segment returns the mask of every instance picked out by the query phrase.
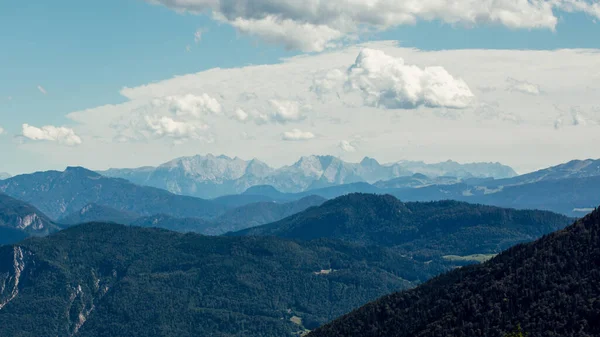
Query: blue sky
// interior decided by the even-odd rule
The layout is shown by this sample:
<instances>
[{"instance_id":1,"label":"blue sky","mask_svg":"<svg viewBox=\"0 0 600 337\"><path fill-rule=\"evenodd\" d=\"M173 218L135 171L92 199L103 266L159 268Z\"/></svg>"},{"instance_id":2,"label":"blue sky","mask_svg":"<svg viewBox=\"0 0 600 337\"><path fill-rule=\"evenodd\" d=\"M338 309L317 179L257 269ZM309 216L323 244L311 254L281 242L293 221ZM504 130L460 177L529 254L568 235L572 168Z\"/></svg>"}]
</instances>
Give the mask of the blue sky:
<instances>
[{"instance_id":1,"label":"blue sky","mask_svg":"<svg viewBox=\"0 0 600 337\"><path fill-rule=\"evenodd\" d=\"M120 104L128 100L118 92L124 87L135 87L181 75L194 73L217 67L224 68L236 68L254 64L275 64L283 58L305 54L299 50L288 50L284 46L242 33L226 22L219 22L206 15L187 14L159 5L153 5L141 0L119 0L87 1L69 0L49 1L33 0L28 2L6 1L0 4L0 116L0 126L6 130L0 142L0 150L10 153L24 150L13 138L20 134L23 122L38 126L47 125L73 125L67 114L108 104ZM557 10L555 14L559 21L555 31L548 29L512 28L496 23L478 25L466 29L463 24L450 25L439 20L429 21L418 20L416 24L400 25L378 32L360 35L359 39L344 42L346 46L369 41L395 40L403 47L413 47L424 51L463 49L510 49L551 50L569 48L600 48L600 26L590 14L561 12ZM34 157L20 154L23 164L7 167L7 171L31 170L36 163ZM200 42L194 42L194 34L200 28L204 32ZM37 86L44 87L45 95Z\"/></svg>"}]
</instances>

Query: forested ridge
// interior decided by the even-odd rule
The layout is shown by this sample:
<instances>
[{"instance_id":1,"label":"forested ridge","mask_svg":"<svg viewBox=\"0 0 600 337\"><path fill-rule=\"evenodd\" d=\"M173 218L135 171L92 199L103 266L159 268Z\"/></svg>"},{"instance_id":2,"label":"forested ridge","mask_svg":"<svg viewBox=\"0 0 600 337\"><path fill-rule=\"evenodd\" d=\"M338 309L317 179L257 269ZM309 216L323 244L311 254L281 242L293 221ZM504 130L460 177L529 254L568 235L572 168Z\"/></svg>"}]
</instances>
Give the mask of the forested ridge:
<instances>
[{"instance_id":1,"label":"forested ridge","mask_svg":"<svg viewBox=\"0 0 600 337\"><path fill-rule=\"evenodd\" d=\"M272 236L302 240L312 240L320 238L338 239L365 245L380 245L394 248L412 256L426 259L447 255L496 254L518 243L532 241L545 234L564 228L574 221L565 216L546 211L505 209L497 207L470 204L456 201L414 202L404 203L390 195L379 195L354 193L328 201L319 207L314 207L277 222L241 231L229 235Z\"/></svg>"},{"instance_id":2,"label":"forested ridge","mask_svg":"<svg viewBox=\"0 0 600 337\"><path fill-rule=\"evenodd\" d=\"M287 336L315 328L361 305L391 292L412 287L448 268L436 262L426 264L412 260L384 247L366 247L338 241L322 240L300 243L284 239L261 237L211 237L112 224L90 223L70 228L45 238L29 239L17 245L0 247L0 304L0 328L3 336L20 337L38 337L89 336L173 336Z\"/></svg>"},{"instance_id":3,"label":"forested ridge","mask_svg":"<svg viewBox=\"0 0 600 337\"><path fill-rule=\"evenodd\" d=\"M600 212L596 211L564 230L548 235L533 243L517 245L484 264L462 268L440 276L414 289L384 297L357 310L311 333L310 337L338 337L345 336L376 337L423 337L446 336L470 337L476 336L501 337L519 327L529 336L565 337L576 336L584 337L600 336Z\"/></svg>"}]
</instances>

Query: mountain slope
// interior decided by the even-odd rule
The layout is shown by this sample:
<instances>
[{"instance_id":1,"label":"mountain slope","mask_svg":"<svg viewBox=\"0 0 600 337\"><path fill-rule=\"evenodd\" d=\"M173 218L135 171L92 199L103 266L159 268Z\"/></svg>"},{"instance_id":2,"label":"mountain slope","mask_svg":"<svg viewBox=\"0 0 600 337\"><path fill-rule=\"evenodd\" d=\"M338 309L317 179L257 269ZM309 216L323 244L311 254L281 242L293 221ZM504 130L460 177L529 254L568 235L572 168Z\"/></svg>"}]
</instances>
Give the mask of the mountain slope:
<instances>
[{"instance_id":1,"label":"mountain slope","mask_svg":"<svg viewBox=\"0 0 600 337\"><path fill-rule=\"evenodd\" d=\"M0 172L0 180L9 179L7 178L13 177L10 174L2 172Z\"/></svg>"},{"instance_id":2,"label":"mountain slope","mask_svg":"<svg viewBox=\"0 0 600 337\"><path fill-rule=\"evenodd\" d=\"M39 236L48 234L59 230L61 228L52 222L47 216L34 207L22 201L15 199L0 192L0 244L12 243L31 235Z\"/></svg>"},{"instance_id":3,"label":"mountain slope","mask_svg":"<svg viewBox=\"0 0 600 337\"><path fill-rule=\"evenodd\" d=\"M59 222L66 225L73 225L91 222L111 222L121 224L129 224L140 217L138 214L131 212L117 210L112 208L92 203L85 206L80 210L66 215L60 218Z\"/></svg>"},{"instance_id":4,"label":"mountain slope","mask_svg":"<svg viewBox=\"0 0 600 337\"><path fill-rule=\"evenodd\" d=\"M403 203L389 195L351 194L327 202L320 207L310 209L275 223L246 230L231 235L275 236L294 239L311 240L320 238L339 239L364 244L393 246L409 254L436 255L456 255L489 254L497 253L517 243L536 239L547 233L563 228L571 222L567 217L548 212L538 211L522 211L450 201L423 203Z\"/></svg>"},{"instance_id":5,"label":"mountain slope","mask_svg":"<svg viewBox=\"0 0 600 337\"><path fill-rule=\"evenodd\" d=\"M151 228L159 228L182 233L193 233L217 235L223 231L219 229L219 223L215 221L212 221L199 218L177 218L165 215L159 215L161 214L144 217L140 217L126 224L133 226Z\"/></svg>"},{"instance_id":6,"label":"mountain slope","mask_svg":"<svg viewBox=\"0 0 600 337\"><path fill-rule=\"evenodd\" d=\"M397 164L412 172L418 173L433 177L440 177L447 176L461 178L497 178L495 179L510 178L518 175L512 168L498 163L472 163L462 164L449 160L449 161L432 164L427 164L423 162L409 161L401 161Z\"/></svg>"},{"instance_id":7,"label":"mountain slope","mask_svg":"<svg viewBox=\"0 0 600 337\"><path fill-rule=\"evenodd\" d=\"M0 323L3 335L25 337L101 336L126 337L149 336L175 337L186 336L287 336L314 328L358 306L389 292L409 287L440 271L435 263L418 263L387 249L374 247L367 248L341 242L323 241L300 243L273 238L227 237L209 237L110 224L94 223L73 227L46 238L31 239L15 246L0 247L0 284L4 284L0 291Z\"/></svg>"},{"instance_id":8,"label":"mountain slope","mask_svg":"<svg viewBox=\"0 0 600 337\"><path fill-rule=\"evenodd\" d=\"M80 210L88 204L95 203L121 211L137 213L141 215L164 214L182 217L212 217L222 213L226 208L222 205L209 201L201 199L176 195L156 188L139 186L123 179L108 178L80 167L69 167L63 172L51 171L17 176L0 182L0 191L19 199L31 203L53 219L57 219L63 216Z\"/></svg>"},{"instance_id":9,"label":"mountain slope","mask_svg":"<svg viewBox=\"0 0 600 337\"><path fill-rule=\"evenodd\" d=\"M506 186L517 185L542 181L576 178L584 178L600 176L600 159L595 160L591 159L585 160L574 160L569 162L515 177L508 179L503 179L496 181L497 184Z\"/></svg>"},{"instance_id":10,"label":"mountain slope","mask_svg":"<svg viewBox=\"0 0 600 337\"><path fill-rule=\"evenodd\" d=\"M600 278L600 213L596 211L564 230L547 236L534 243L517 246L503 253L487 263L460 269L436 278L413 290L388 296L361 308L312 333L311 337L372 337L379 336L383 337L476 336L500 337L520 326L530 336L600 336L600 288L597 283Z\"/></svg>"},{"instance_id":11,"label":"mountain slope","mask_svg":"<svg viewBox=\"0 0 600 337\"><path fill-rule=\"evenodd\" d=\"M232 231L238 231L244 229L258 226L277 221L303 211L311 207L319 206L327 200L318 196L309 196L296 201L286 203L264 202L245 205L226 212L214 221L219 224L210 234L217 235Z\"/></svg>"}]
</instances>

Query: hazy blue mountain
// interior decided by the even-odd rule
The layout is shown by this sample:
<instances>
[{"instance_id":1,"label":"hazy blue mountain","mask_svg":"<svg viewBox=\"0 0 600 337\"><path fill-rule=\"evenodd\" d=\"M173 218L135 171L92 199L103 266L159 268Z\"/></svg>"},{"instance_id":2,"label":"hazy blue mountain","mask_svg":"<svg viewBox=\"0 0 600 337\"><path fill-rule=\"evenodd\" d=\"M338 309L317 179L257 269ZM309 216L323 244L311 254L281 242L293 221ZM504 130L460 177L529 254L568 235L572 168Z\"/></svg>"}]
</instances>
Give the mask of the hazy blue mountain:
<instances>
[{"instance_id":1,"label":"hazy blue mountain","mask_svg":"<svg viewBox=\"0 0 600 337\"><path fill-rule=\"evenodd\" d=\"M595 205L600 204L600 176L579 178L543 180L539 182L508 186L472 185L462 183L451 185L434 185L421 188L409 188L385 190L387 193L391 194L404 201L462 200L467 202L521 209L534 209L547 210L575 217L580 217L591 211Z\"/></svg>"},{"instance_id":2,"label":"hazy blue mountain","mask_svg":"<svg viewBox=\"0 0 600 337\"><path fill-rule=\"evenodd\" d=\"M572 221L565 216L545 211L523 211L451 201L445 201L425 203L404 203L389 195L352 194L325 202L321 207L314 207L274 223L245 230L229 235L268 236L276 236L289 239L312 240L323 238L343 240L368 245L380 245L394 247L409 255L432 256L487 254L495 254L517 243L531 241L553 231L564 228Z\"/></svg>"},{"instance_id":3,"label":"hazy blue mountain","mask_svg":"<svg viewBox=\"0 0 600 337\"><path fill-rule=\"evenodd\" d=\"M155 214L143 216L133 212L120 210L97 204L90 204L85 206L80 210L69 214L59 219L60 224L71 225L93 222L107 222L144 227L150 227L161 228L179 232L191 232L208 235L220 235L227 232L240 230L276 221L305 210L310 207L321 205L326 200L318 196L311 196L288 202L256 202L232 208L213 219L206 219L195 217L176 216L163 214Z\"/></svg>"},{"instance_id":4,"label":"hazy blue mountain","mask_svg":"<svg viewBox=\"0 0 600 337\"><path fill-rule=\"evenodd\" d=\"M13 177L9 174L4 172L0 172L0 180L9 179L7 178Z\"/></svg>"},{"instance_id":5,"label":"hazy blue mountain","mask_svg":"<svg viewBox=\"0 0 600 337\"><path fill-rule=\"evenodd\" d=\"M600 276L600 213L596 211L564 230L548 235L536 242L517 246L503 253L484 264L462 268L436 278L414 289L384 297L357 310L311 333L309 337L391 337L484 336L492 337L515 336L600 336L600 288L597 283ZM513 332L522 332L522 334L509 334Z\"/></svg>"},{"instance_id":6,"label":"hazy blue mountain","mask_svg":"<svg viewBox=\"0 0 600 337\"><path fill-rule=\"evenodd\" d=\"M132 226L152 228L160 228L183 233L212 234L213 231L220 232L218 222L199 218L178 218L166 215L159 214L150 216L138 218L128 223L128 224Z\"/></svg>"},{"instance_id":7,"label":"hazy blue mountain","mask_svg":"<svg viewBox=\"0 0 600 337\"><path fill-rule=\"evenodd\" d=\"M218 235L233 231L237 231L262 225L280 220L305 210L309 208L322 205L327 200L318 196L309 196L295 201L282 203L270 202L265 202L250 204L231 210L220 216L214 221L218 224L211 229L204 234Z\"/></svg>"},{"instance_id":8,"label":"hazy blue mountain","mask_svg":"<svg viewBox=\"0 0 600 337\"><path fill-rule=\"evenodd\" d=\"M303 193L285 193L278 190L274 187L269 185L258 185L249 188L240 195L245 195L252 196L259 195L267 197L273 200L280 201L287 201L296 200L303 197Z\"/></svg>"},{"instance_id":9,"label":"hazy blue mountain","mask_svg":"<svg viewBox=\"0 0 600 337\"><path fill-rule=\"evenodd\" d=\"M206 155L178 158L155 168L147 167L136 169L111 169L100 173L106 176L126 179L138 184L161 188L174 193L205 198L217 198L222 196L239 194L254 186L269 185L284 193L298 193L321 188L360 182L374 183L399 177L410 176L416 173L424 173L432 177L445 176L454 176L460 178L506 178L516 175L512 169L497 163L460 164L452 161L436 164L428 164L417 162L406 162L382 164L371 158L365 158L359 163L349 163L332 156L306 156L301 158L294 164L275 169L256 159L248 161L235 157Z\"/></svg>"},{"instance_id":10,"label":"hazy blue mountain","mask_svg":"<svg viewBox=\"0 0 600 337\"><path fill-rule=\"evenodd\" d=\"M0 324L3 336L35 337L56 336L152 336L175 337L187 336L274 337L298 335L323 324L385 294L411 287L447 268L434 261L427 263L413 261L389 249L323 240L301 243L274 238L213 237L110 224L93 223L69 228L49 237L29 240L14 246L0 246Z\"/></svg>"},{"instance_id":11,"label":"hazy blue mountain","mask_svg":"<svg viewBox=\"0 0 600 337\"><path fill-rule=\"evenodd\" d=\"M128 224L141 217L139 214L131 212L119 210L109 207L93 203L85 206L80 210L66 215L57 220L62 224L67 225L73 225L91 222L111 222L121 224Z\"/></svg>"},{"instance_id":12,"label":"hazy blue mountain","mask_svg":"<svg viewBox=\"0 0 600 337\"><path fill-rule=\"evenodd\" d=\"M33 205L54 219L79 211L86 206L93 203L112 208L121 211L137 213L141 215L164 214L180 217L213 217L223 213L227 207L214 202L191 197L176 195L160 189L136 185L124 179L107 178L96 173L80 167L69 167L64 172L52 171L17 176L0 182L0 191Z\"/></svg>"},{"instance_id":13,"label":"hazy blue mountain","mask_svg":"<svg viewBox=\"0 0 600 337\"><path fill-rule=\"evenodd\" d=\"M44 214L36 208L25 202L15 199L0 192L0 245L17 242L29 236L40 236L59 231L60 227L54 223Z\"/></svg>"},{"instance_id":14,"label":"hazy blue mountain","mask_svg":"<svg viewBox=\"0 0 600 337\"><path fill-rule=\"evenodd\" d=\"M562 164L515 177L508 179L500 179L488 184L490 186L508 186L534 183L544 181L565 179L584 178L595 177L600 176L600 160L586 159L588 160L575 160Z\"/></svg>"},{"instance_id":15,"label":"hazy blue mountain","mask_svg":"<svg viewBox=\"0 0 600 337\"><path fill-rule=\"evenodd\" d=\"M372 185L378 188L383 189L415 188L419 188L427 186L436 185L448 185L460 183L462 181L458 178L454 177L448 177L444 176L431 178L425 175L421 174L415 174L411 176L400 177L389 180L384 181L380 181Z\"/></svg>"},{"instance_id":16,"label":"hazy blue mountain","mask_svg":"<svg viewBox=\"0 0 600 337\"><path fill-rule=\"evenodd\" d=\"M281 199L265 195L246 193L241 193L243 194L230 195L219 197L211 200L217 203L225 206L229 208L234 208L239 207L250 204L261 202L270 202L290 200L294 200L298 199L294 196L282 193L280 194L287 196L287 198Z\"/></svg>"},{"instance_id":17,"label":"hazy blue mountain","mask_svg":"<svg viewBox=\"0 0 600 337\"><path fill-rule=\"evenodd\" d=\"M499 179L515 177L517 174L513 169L500 163L472 163L462 164L449 160L448 161L434 164L427 164L423 162L413 161L401 161L397 164L410 171L416 173L420 173L432 177L437 177L444 176L461 178L494 178Z\"/></svg>"}]
</instances>

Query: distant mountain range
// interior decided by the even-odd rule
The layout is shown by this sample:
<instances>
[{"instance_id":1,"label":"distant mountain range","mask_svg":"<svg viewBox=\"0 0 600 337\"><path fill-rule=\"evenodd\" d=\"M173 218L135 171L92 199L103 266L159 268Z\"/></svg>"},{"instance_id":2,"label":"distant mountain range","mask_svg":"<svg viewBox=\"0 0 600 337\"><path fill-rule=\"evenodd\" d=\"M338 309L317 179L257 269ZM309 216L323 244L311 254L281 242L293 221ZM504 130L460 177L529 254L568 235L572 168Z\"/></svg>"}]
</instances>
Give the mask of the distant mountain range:
<instances>
[{"instance_id":1,"label":"distant mountain range","mask_svg":"<svg viewBox=\"0 0 600 337\"><path fill-rule=\"evenodd\" d=\"M420 173L434 178L441 177L454 177L449 179L433 180L438 182L448 180L455 182L469 178L508 178L516 176L516 172L510 167L496 163L461 164L451 161L435 164L426 164L422 162L412 162L406 161L383 165L371 158L365 158L359 163L349 163L332 156L309 156L300 158L295 164L275 169L256 159L248 161L237 158L209 155L179 158L157 167L146 167L135 169L112 169L98 173L110 177L123 178L140 185L153 186L178 194L207 198L214 198L230 194L239 194L251 187L259 185L270 185L285 193L295 193L332 186L360 182L374 183L400 177L405 177Z\"/></svg>"},{"instance_id":2,"label":"distant mountain range","mask_svg":"<svg viewBox=\"0 0 600 337\"><path fill-rule=\"evenodd\" d=\"M455 200L510 208L547 210L575 217L579 217L591 212L596 205L600 204L600 177L598 169L600 160L584 160L571 162L528 174L505 179L483 179L471 178L458 182L453 178L442 177L432 178L419 174L408 177L401 177L386 181L381 181L374 184L362 183L347 184L312 190L300 193L282 193L272 187L260 186L250 188L246 193L267 195L283 200L296 199L308 194L315 195L330 199L350 193L390 194L404 201L426 201Z\"/></svg>"},{"instance_id":3,"label":"distant mountain range","mask_svg":"<svg viewBox=\"0 0 600 337\"><path fill-rule=\"evenodd\" d=\"M600 212L595 211L567 229L550 235L534 243L517 246L501 254L485 264L463 268L438 277L412 290L387 296L363 307L311 333L308 337L384 337L487 336L492 337L515 336L600 336L600 288L597 283L600 276Z\"/></svg>"}]
</instances>

